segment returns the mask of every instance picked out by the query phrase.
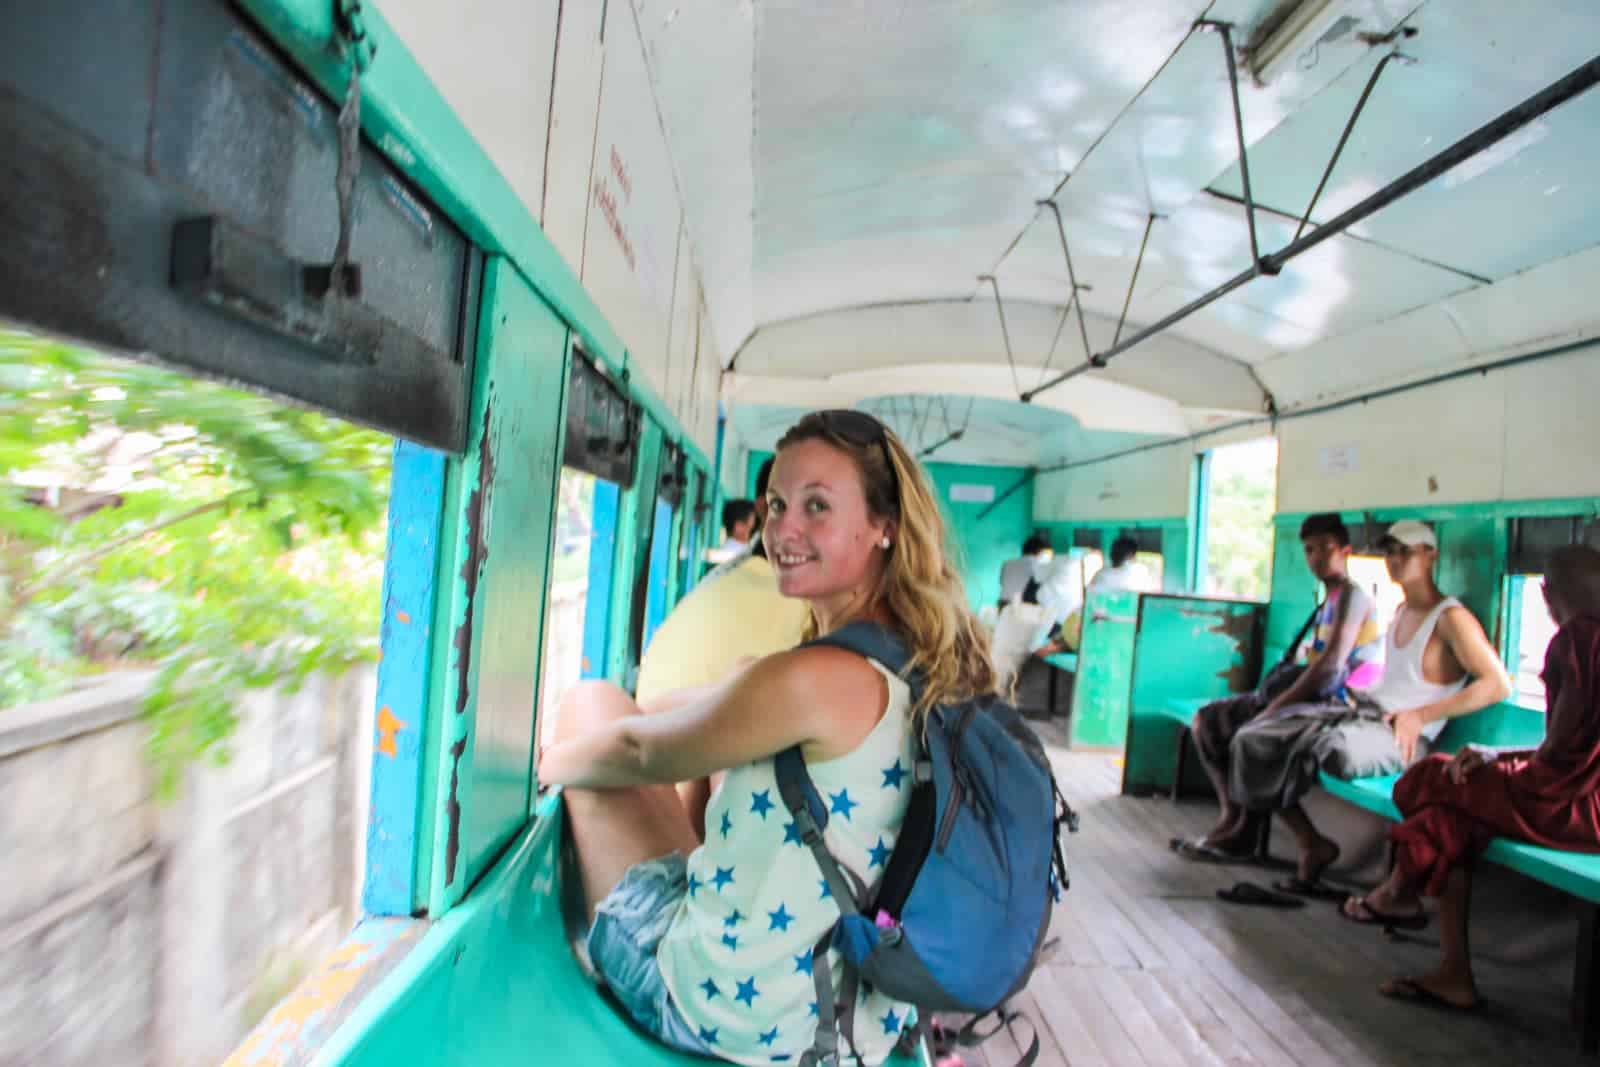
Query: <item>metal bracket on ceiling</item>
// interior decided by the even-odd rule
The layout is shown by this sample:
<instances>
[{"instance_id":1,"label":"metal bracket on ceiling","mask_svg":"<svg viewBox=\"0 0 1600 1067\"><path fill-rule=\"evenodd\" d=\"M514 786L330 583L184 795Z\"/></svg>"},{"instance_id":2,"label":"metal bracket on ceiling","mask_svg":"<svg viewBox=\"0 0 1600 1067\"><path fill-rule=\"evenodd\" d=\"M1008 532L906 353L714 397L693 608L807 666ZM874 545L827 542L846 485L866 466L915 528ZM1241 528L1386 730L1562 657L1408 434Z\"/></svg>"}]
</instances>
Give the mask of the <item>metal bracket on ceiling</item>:
<instances>
[{"instance_id":1,"label":"metal bracket on ceiling","mask_svg":"<svg viewBox=\"0 0 1600 1067\"><path fill-rule=\"evenodd\" d=\"M1156 219L1164 217L1152 212L1148 217L1125 299L1113 339L1113 346L1120 341L1122 332L1125 325L1132 298L1146 251L1150 234Z\"/></svg>"},{"instance_id":2,"label":"metal bracket on ceiling","mask_svg":"<svg viewBox=\"0 0 1600 1067\"><path fill-rule=\"evenodd\" d=\"M1248 163L1248 152L1243 128L1237 65L1232 39L1230 23L1213 20L1199 20L1195 28L1217 33L1222 40L1229 81L1239 163L1248 228L1252 262L1256 264L1262 274L1275 275L1281 270L1281 264L1271 263L1262 256L1258 241L1253 194Z\"/></svg>"},{"instance_id":3,"label":"metal bracket on ceiling","mask_svg":"<svg viewBox=\"0 0 1600 1067\"><path fill-rule=\"evenodd\" d=\"M1315 208L1381 75L1391 61L1397 58L1412 64L1415 60L1396 51L1391 51L1382 57L1374 69L1342 133L1309 204L1296 229L1293 240L1298 241L1309 223Z\"/></svg>"},{"instance_id":4,"label":"metal bracket on ceiling","mask_svg":"<svg viewBox=\"0 0 1600 1067\"><path fill-rule=\"evenodd\" d=\"M1071 257L1062 217L1058 204L1051 199L1037 201L1039 207L1048 208L1054 217L1063 254L1066 264L1071 291L1068 303L1069 312L1075 307L1077 311L1079 330L1086 363L1096 366L1103 366L1103 362L1098 364L1089 344L1080 295L1080 287L1077 281Z\"/></svg>"},{"instance_id":5,"label":"metal bracket on ceiling","mask_svg":"<svg viewBox=\"0 0 1600 1067\"><path fill-rule=\"evenodd\" d=\"M1026 400L1017 377L1017 373L1011 341L1003 307L1003 303L996 277L990 273L978 276L979 283L986 281L991 285L993 291L1007 357L1011 372L1014 387L1022 399Z\"/></svg>"}]
</instances>

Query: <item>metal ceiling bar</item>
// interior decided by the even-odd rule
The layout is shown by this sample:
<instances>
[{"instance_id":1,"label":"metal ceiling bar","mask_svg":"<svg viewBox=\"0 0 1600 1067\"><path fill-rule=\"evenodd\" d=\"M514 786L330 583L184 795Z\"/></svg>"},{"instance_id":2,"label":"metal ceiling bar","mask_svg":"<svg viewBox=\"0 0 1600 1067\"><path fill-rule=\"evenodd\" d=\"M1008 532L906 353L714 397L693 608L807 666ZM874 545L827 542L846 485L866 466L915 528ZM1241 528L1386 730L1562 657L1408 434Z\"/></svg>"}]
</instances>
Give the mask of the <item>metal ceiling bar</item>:
<instances>
[{"instance_id":1,"label":"metal ceiling bar","mask_svg":"<svg viewBox=\"0 0 1600 1067\"><path fill-rule=\"evenodd\" d=\"M1039 207L1048 207L1053 214L1067 269L1071 291L1068 304L1069 310L1076 307L1080 336L1086 362L1094 363L1092 350L1088 340L1079 287L1077 283L1060 209L1055 200L1046 199L1037 202Z\"/></svg>"},{"instance_id":2,"label":"metal ceiling bar","mask_svg":"<svg viewBox=\"0 0 1600 1067\"><path fill-rule=\"evenodd\" d=\"M1162 448L1189 444L1237 430L1291 421L1332 412L1464 378L1477 376L1560 357L1591 348L1597 343L1592 337L1551 348L1453 369L1412 381L1373 390L1353 396L1269 415L1247 417L1185 435L1169 437L1086 459L1065 462L1038 469L1036 473L1049 473L1093 465Z\"/></svg>"},{"instance_id":3,"label":"metal ceiling bar","mask_svg":"<svg viewBox=\"0 0 1600 1067\"><path fill-rule=\"evenodd\" d=\"M1014 386L1020 397L1022 393L1017 375L1015 360L1003 307L1003 304L997 280L993 274L979 275L978 281L988 281L993 290L1007 356L1011 371Z\"/></svg>"},{"instance_id":4,"label":"metal ceiling bar","mask_svg":"<svg viewBox=\"0 0 1600 1067\"><path fill-rule=\"evenodd\" d=\"M1038 472L1038 468L1029 468L1019 480L1014 483L985 507L977 516L980 521L985 518L1018 491L1032 481Z\"/></svg>"},{"instance_id":5,"label":"metal ceiling bar","mask_svg":"<svg viewBox=\"0 0 1600 1067\"><path fill-rule=\"evenodd\" d=\"M946 437L923 449L916 455L920 461L946 445L961 440L964 435L964 430L956 430L950 432Z\"/></svg>"},{"instance_id":6,"label":"metal ceiling bar","mask_svg":"<svg viewBox=\"0 0 1600 1067\"><path fill-rule=\"evenodd\" d=\"M1255 208L1248 164L1248 155L1242 119L1237 66L1231 35L1231 25L1225 22L1202 20L1197 25L1212 30L1220 35L1223 45L1230 86L1231 98L1238 150L1238 157L1249 232L1252 261L1259 264L1261 259L1255 216ZM1263 271L1268 274L1277 271Z\"/></svg>"},{"instance_id":7,"label":"metal ceiling bar","mask_svg":"<svg viewBox=\"0 0 1600 1067\"><path fill-rule=\"evenodd\" d=\"M1119 342L1125 325L1132 298L1153 225L1158 216L1152 212L1148 218L1124 303L1115 332L1113 341L1114 345Z\"/></svg>"},{"instance_id":8,"label":"metal ceiling bar","mask_svg":"<svg viewBox=\"0 0 1600 1067\"><path fill-rule=\"evenodd\" d=\"M1307 208L1292 239L1298 240L1303 234L1311 218L1315 208L1344 150L1356 124L1366 105L1383 71L1392 59L1401 58L1400 53L1392 51L1383 56L1375 67L1347 123Z\"/></svg>"},{"instance_id":9,"label":"metal ceiling bar","mask_svg":"<svg viewBox=\"0 0 1600 1067\"><path fill-rule=\"evenodd\" d=\"M1571 99L1600 83L1600 57L1595 57L1555 83L1500 115L1344 212L1254 264L1216 288L1094 357L1099 365L1158 334L1271 269L1272 274L1293 259L1402 198ZM1079 368L1063 374L1022 396L1026 402L1089 368Z\"/></svg>"}]
</instances>

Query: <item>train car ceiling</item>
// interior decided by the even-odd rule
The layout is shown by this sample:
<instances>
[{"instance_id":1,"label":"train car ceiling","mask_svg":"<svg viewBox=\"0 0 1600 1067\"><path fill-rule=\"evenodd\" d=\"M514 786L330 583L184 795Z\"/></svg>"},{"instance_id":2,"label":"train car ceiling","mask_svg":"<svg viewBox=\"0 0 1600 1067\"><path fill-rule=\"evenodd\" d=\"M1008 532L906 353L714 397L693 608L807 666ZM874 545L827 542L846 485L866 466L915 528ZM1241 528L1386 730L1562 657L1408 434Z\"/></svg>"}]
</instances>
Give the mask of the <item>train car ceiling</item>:
<instances>
[{"instance_id":1,"label":"train car ceiling","mask_svg":"<svg viewBox=\"0 0 1600 1067\"><path fill-rule=\"evenodd\" d=\"M769 447L783 409L904 395L986 397L969 434L939 453L947 461L975 460L986 435L1003 440L1016 397L1085 359L1075 321L1061 322L1070 286L1059 233L1043 198L1060 205L1092 351L1110 347L1127 301L1124 335L1159 320L1252 264L1228 68L1217 34L1195 31L1199 19L1227 23L1240 53L1240 113L1262 255L1288 245L1375 67L1394 50L1319 198L1308 232L1595 58L1600 7L1549 0L1510 16L1496 0L1218 0L1011 2L975 14L964 4L786 6L637 0L634 5L681 189L689 241L703 274L711 327L730 366L723 394L735 415L735 445ZM1180 435L1274 407L1282 412L1596 335L1589 293L1600 276L1600 212L1585 191L1599 161L1600 93L1587 92L1544 114L1406 197L1112 361L1035 397L1059 421L1057 433L1020 442L1008 461L1023 465L1109 453L1130 433ZM1309 27L1274 40L1277 57L1258 82L1250 62L1286 12ZM991 287L992 274L1003 297L1010 358Z\"/></svg>"}]
</instances>

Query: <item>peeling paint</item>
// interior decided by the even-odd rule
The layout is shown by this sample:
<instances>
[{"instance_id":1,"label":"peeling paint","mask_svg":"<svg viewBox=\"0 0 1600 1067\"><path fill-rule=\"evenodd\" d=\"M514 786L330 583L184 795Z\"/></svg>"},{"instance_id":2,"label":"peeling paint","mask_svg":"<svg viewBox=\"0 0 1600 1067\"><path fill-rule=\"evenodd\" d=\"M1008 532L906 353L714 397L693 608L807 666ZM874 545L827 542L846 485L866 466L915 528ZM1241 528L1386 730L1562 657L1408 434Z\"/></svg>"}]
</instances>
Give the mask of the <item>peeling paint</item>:
<instances>
[{"instance_id":1,"label":"peeling paint","mask_svg":"<svg viewBox=\"0 0 1600 1067\"><path fill-rule=\"evenodd\" d=\"M396 614L396 617L399 622L403 624L409 624L411 621L411 617L409 613L403 610L399 610Z\"/></svg>"},{"instance_id":2,"label":"peeling paint","mask_svg":"<svg viewBox=\"0 0 1600 1067\"><path fill-rule=\"evenodd\" d=\"M348 939L320 961L317 969L271 1011L224 1063L224 1067L281 1067L305 1063L399 955L403 955L420 936L426 925L408 920L370 920L361 924Z\"/></svg>"},{"instance_id":3,"label":"peeling paint","mask_svg":"<svg viewBox=\"0 0 1600 1067\"><path fill-rule=\"evenodd\" d=\"M398 754L397 733L407 725L405 721L396 717L389 706L385 705L378 711L377 726L379 737L376 747L378 752L392 758Z\"/></svg>"},{"instance_id":4,"label":"peeling paint","mask_svg":"<svg viewBox=\"0 0 1600 1067\"><path fill-rule=\"evenodd\" d=\"M457 651L458 687L455 710L458 716L465 712L470 693L470 658L474 613L478 582L487 559L488 534L483 525L494 477L494 461L491 435L493 400L492 394L486 401L479 447L479 466L478 483L471 493L466 508L466 536L468 548L461 575L465 585L465 608L462 620L452 640Z\"/></svg>"},{"instance_id":5,"label":"peeling paint","mask_svg":"<svg viewBox=\"0 0 1600 1067\"><path fill-rule=\"evenodd\" d=\"M1251 612L1220 611L1216 613L1216 623L1205 631L1225 637L1233 643L1234 653L1225 667L1216 673L1232 692L1242 692L1254 686L1257 669L1256 657L1250 653L1256 646L1257 615Z\"/></svg>"},{"instance_id":6,"label":"peeling paint","mask_svg":"<svg viewBox=\"0 0 1600 1067\"><path fill-rule=\"evenodd\" d=\"M451 746L452 768L449 792L447 804L448 832L445 861L445 885L454 883L460 843L461 807L458 799L460 762L466 748L467 738L463 737Z\"/></svg>"}]
</instances>

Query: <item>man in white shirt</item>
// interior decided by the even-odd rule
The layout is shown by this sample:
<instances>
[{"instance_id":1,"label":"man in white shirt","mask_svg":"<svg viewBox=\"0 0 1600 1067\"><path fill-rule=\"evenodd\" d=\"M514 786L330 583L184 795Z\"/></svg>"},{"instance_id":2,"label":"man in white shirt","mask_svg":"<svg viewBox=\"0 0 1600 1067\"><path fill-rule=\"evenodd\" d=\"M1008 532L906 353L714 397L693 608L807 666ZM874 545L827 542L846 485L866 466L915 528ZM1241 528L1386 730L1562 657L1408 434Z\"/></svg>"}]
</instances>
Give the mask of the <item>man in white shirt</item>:
<instances>
[{"instance_id":1,"label":"man in white shirt","mask_svg":"<svg viewBox=\"0 0 1600 1067\"><path fill-rule=\"evenodd\" d=\"M1053 556L1049 542L1037 533L1026 540L1022 548L1022 555L1003 564L1000 576L1000 594L998 606L1002 609L1008 604L1019 602L1030 582L1040 580L1043 568Z\"/></svg>"},{"instance_id":2,"label":"man in white shirt","mask_svg":"<svg viewBox=\"0 0 1600 1067\"><path fill-rule=\"evenodd\" d=\"M1132 538L1119 537L1112 543L1110 564L1097 572L1087 588L1090 593L1115 590L1153 591L1153 584L1149 570L1135 560L1139 546Z\"/></svg>"}]
</instances>

